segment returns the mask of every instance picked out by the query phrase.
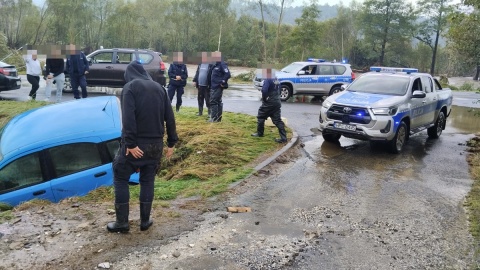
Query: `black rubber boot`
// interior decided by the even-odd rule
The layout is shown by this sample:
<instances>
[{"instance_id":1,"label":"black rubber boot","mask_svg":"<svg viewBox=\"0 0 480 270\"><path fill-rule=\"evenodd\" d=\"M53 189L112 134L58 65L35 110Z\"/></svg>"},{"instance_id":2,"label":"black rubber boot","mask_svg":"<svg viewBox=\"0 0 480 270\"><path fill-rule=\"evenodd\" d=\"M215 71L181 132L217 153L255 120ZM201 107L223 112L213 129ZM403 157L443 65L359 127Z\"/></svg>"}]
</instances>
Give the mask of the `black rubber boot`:
<instances>
[{"instance_id":1,"label":"black rubber boot","mask_svg":"<svg viewBox=\"0 0 480 270\"><path fill-rule=\"evenodd\" d=\"M286 131L284 127L280 128L278 128L280 136L280 138L274 140L278 143L286 143L287 141Z\"/></svg>"},{"instance_id":2,"label":"black rubber boot","mask_svg":"<svg viewBox=\"0 0 480 270\"><path fill-rule=\"evenodd\" d=\"M107 224L107 230L110 232L116 232L127 233L129 230L128 215L129 217L129 204L127 203L123 203L121 204L115 204L116 220L116 222L111 222Z\"/></svg>"},{"instance_id":3,"label":"black rubber boot","mask_svg":"<svg viewBox=\"0 0 480 270\"><path fill-rule=\"evenodd\" d=\"M143 203L141 201L140 206L140 218L141 216L140 230L143 231L150 229L148 228L154 223L152 222L154 221L150 220L150 216L152 204L151 202L147 202Z\"/></svg>"},{"instance_id":4,"label":"black rubber boot","mask_svg":"<svg viewBox=\"0 0 480 270\"><path fill-rule=\"evenodd\" d=\"M176 105L176 112L179 112L180 106L181 105Z\"/></svg>"},{"instance_id":5,"label":"black rubber boot","mask_svg":"<svg viewBox=\"0 0 480 270\"><path fill-rule=\"evenodd\" d=\"M203 114L203 107L199 107L199 110L197 114L195 115L198 116L202 116Z\"/></svg>"},{"instance_id":6,"label":"black rubber boot","mask_svg":"<svg viewBox=\"0 0 480 270\"><path fill-rule=\"evenodd\" d=\"M261 119L260 118L257 122L257 132L252 134L251 135L251 136L256 137L263 137L264 135L264 124L265 120Z\"/></svg>"},{"instance_id":7,"label":"black rubber boot","mask_svg":"<svg viewBox=\"0 0 480 270\"><path fill-rule=\"evenodd\" d=\"M252 133L251 136L256 137L263 137L264 135L257 132L258 133Z\"/></svg>"}]
</instances>

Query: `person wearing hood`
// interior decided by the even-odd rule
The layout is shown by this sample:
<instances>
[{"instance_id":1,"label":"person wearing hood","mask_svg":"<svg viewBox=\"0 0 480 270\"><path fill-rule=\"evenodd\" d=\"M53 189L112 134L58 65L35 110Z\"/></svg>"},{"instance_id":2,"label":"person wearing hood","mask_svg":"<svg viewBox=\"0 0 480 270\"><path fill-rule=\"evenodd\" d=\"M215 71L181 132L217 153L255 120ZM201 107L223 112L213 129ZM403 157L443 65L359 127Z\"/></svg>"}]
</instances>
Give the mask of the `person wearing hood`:
<instances>
[{"instance_id":1,"label":"person wearing hood","mask_svg":"<svg viewBox=\"0 0 480 270\"><path fill-rule=\"evenodd\" d=\"M223 106L222 97L224 89L228 88L228 80L231 76L228 67L225 62L222 61L221 52L217 51L212 52L212 59L214 62L211 69L210 76L210 84L211 88L210 101L210 117L209 122L219 122L222 120Z\"/></svg>"},{"instance_id":2,"label":"person wearing hood","mask_svg":"<svg viewBox=\"0 0 480 270\"><path fill-rule=\"evenodd\" d=\"M168 95L171 103L176 92L177 99L176 102L176 111L178 112L182 104L182 97L188 76L187 66L183 63L183 52L174 52L173 55L173 63L169 67L168 74L169 78Z\"/></svg>"},{"instance_id":3,"label":"person wearing hood","mask_svg":"<svg viewBox=\"0 0 480 270\"><path fill-rule=\"evenodd\" d=\"M122 119L122 131L120 148L113 162L116 222L109 222L106 229L110 232L120 232L125 233L129 231L129 178L135 172L139 172L140 192L140 230L145 231L154 223L149 219L154 195L154 181L161 159L164 145L163 140L165 129L167 133L167 148L166 157L170 158L173 154L174 146L178 140L174 115L170 101L163 86L153 81L140 62L134 61L127 66L124 76L127 83L123 88L121 97Z\"/></svg>"},{"instance_id":4,"label":"person wearing hood","mask_svg":"<svg viewBox=\"0 0 480 270\"><path fill-rule=\"evenodd\" d=\"M264 137L264 127L266 119L270 117L273 123L278 129L280 135L279 139L274 140L279 143L283 143L287 142L287 138L286 134L285 125L281 117L281 110L280 89L278 81L272 74L272 68L267 68L262 71L263 75L264 81L262 89L262 103L258 111L257 118L257 132L250 135L257 137Z\"/></svg>"}]
</instances>

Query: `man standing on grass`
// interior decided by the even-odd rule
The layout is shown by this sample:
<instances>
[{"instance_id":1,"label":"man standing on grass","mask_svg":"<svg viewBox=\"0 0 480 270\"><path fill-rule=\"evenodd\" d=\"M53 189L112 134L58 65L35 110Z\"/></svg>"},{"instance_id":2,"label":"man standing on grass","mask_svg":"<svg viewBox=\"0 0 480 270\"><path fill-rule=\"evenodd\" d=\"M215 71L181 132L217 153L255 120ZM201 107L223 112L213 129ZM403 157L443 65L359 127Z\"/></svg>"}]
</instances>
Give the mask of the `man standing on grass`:
<instances>
[{"instance_id":1,"label":"man standing on grass","mask_svg":"<svg viewBox=\"0 0 480 270\"><path fill-rule=\"evenodd\" d=\"M127 67L125 74L126 83L122 91L122 136L120 148L113 162L115 197L115 203L116 221L108 223L107 228L108 232L120 232L125 233L129 231L129 180L132 173L140 172L140 230L145 232L153 223L150 219L150 215L154 193L154 182L163 151L163 140L165 128L167 132L167 150L166 157L170 158L173 154L174 146L178 140L174 115L170 101L163 87L154 81L139 62L133 61Z\"/></svg>"},{"instance_id":2,"label":"man standing on grass","mask_svg":"<svg viewBox=\"0 0 480 270\"><path fill-rule=\"evenodd\" d=\"M210 115L210 97L209 80L208 75L212 66L208 61L207 52L201 52L201 63L198 65L196 73L193 79L193 84L198 90L198 111L197 116L203 116L203 109L204 101L208 111L208 115Z\"/></svg>"},{"instance_id":3,"label":"man standing on grass","mask_svg":"<svg viewBox=\"0 0 480 270\"><path fill-rule=\"evenodd\" d=\"M231 77L230 72L226 63L222 61L221 52L217 51L212 53L212 59L214 63L211 69L210 82L211 88L210 105L211 109L209 122L221 122L222 118L223 110L223 106L222 97L224 89L228 88L228 79Z\"/></svg>"},{"instance_id":4,"label":"man standing on grass","mask_svg":"<svg viewBox=\"0 0 480 270\"><path fill-rule=\"evenodd\" d=\"M68 72L70 77L70 81L75 99L80 99L80 95L78 89L79 85L81 89L81 98L87 98L88 94L87 93L87 87L86 76L89 72L89 64L84 53L76 49L76 45L70 44L68 50L70 54L67 59L66 65L66 69Z\"/></svg>"}]
</instances>

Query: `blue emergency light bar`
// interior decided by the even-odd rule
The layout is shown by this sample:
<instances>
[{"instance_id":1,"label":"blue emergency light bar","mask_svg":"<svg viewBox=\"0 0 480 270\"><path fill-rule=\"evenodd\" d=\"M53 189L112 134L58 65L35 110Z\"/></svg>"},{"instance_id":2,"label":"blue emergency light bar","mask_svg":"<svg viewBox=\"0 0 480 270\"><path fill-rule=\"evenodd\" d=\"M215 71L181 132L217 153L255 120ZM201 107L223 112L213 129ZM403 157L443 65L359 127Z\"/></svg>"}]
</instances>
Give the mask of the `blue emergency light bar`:
<instances>
[{"instance_id":1,"label":"blue emergency light bar","mask_svg":"<svg viewBox=\"0 0 480 270\"><path fill-rule=\"evenodd\" d=\"M323 59L315 58L308 58L307 61L310 62L327 62Z\"/></svg>"},{"instance_id":2,"label":"blue emergency light bar","mask_svg":"<svg viewBox=\"0 0 480 270\"><path fill-rule=\"evenodd\" d=\"M418 69L412 68L403 68L385 67L380 67L372 66L371 68L370 66L370 71L381 72L405 72L408 74L418 72Z\"/></svg>"}]
</instances>

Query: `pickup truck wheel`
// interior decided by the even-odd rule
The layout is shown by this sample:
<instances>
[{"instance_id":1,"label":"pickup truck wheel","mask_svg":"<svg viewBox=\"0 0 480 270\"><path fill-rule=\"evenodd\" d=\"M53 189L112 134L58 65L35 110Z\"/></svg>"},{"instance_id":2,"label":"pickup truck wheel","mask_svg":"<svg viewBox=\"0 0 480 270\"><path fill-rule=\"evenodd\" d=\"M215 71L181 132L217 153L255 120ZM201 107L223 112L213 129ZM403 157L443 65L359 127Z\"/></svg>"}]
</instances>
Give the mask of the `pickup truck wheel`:
<instances>
[{"instance_id":1,"label":"pickup truck wheel","mask_svg":"<svg viewBox=\"0 0 480 270\"><path fill-rule=\"evenodd\" d=\"M402 121L397 129L397 131L393 139L389 143L388 141L389 151L396 154L401 152L405 143L406 143L407 137L407 125Z\"/></svg>"},{"instance_id":2,"label":"pickup truck wheel","mask_svg":"<svg viewBox=\"0 0 480 270\"><path fill-rule=\"evenodd\" d=\"M445 127L446 120L443 111L440 111L436 121L435 125L427 129L428 136L431 138L437 138L441 135L443 130Z\"/></svg>"},{"instance_id":3,"label":"pickup truck wheel","mask_svg":"<svg viewBox=\"0 0 480 270\"><path fill-rule=\"evenodd\" d=\"M287 85L283 85L282 83L280 91L280 97L281 101L286 101L291 97L292 93L292 92L289 86Z\"/></svg>"},{"instance_id":4,"label":"pickup truck wheel","mask_svg":"<svg viewBox=\"0 0 480 270\"><path fill-rule=\"evenodd\" d=\"M341 92L342 90L340 86L336 86L334 87L330 90L329 95L330 96L337 93Z\"/></svg>"},{"instance_id":5,"label":"pickup truck wheel","mask_svg":"<svg viewBox=\"0 0 480 270\"><path fill-rule=\"evenodd\" d=\"M65 79L63 91L65 93L69 93L73 92L72 86L71 85L70 78L66 76Z\"/></svg>"},{"instance_id":6,"label":"pickup truck wheel","mask_svg":"<svg viewBox=\"0 0 480 270\"><path fill-rule=\"evenodd\" d=\"M341 136L340 134L324 133L322 133L322 135L325 141L334 143L338 143L339 140Z\"/></svg>"}]
</instances>

